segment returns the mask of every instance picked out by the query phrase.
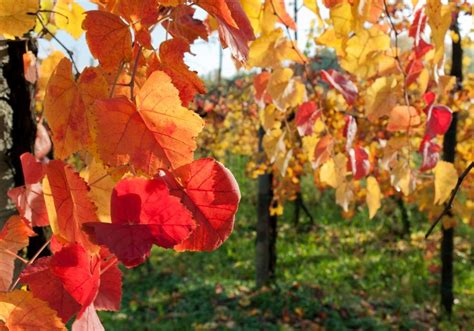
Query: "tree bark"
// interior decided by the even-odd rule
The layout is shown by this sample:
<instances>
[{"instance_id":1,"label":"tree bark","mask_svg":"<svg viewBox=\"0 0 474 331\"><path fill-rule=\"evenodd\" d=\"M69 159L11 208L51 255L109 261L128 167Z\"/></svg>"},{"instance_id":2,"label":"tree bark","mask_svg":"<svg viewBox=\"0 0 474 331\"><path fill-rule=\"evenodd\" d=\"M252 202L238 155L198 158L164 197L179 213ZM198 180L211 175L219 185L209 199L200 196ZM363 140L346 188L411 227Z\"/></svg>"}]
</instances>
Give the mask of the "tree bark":
<instances>
[{"instance_id":1,"label":"tree bark","mask_svg":"<svg viewBox=\"0 0 474 331\"><path fill-rule=\"evenodd\" d=\"M13 214L15 211L11 203L4 209L3 199L7 199L7 191L13 186L20 186L24 185L24 180L20 157L24 153L33 151L36 132L36 126L34 116L34 100L35 86L27 81L24 75L23 56L29 49L35 54L37 49L36 43L32 41L16 40L4 41L5 49L2 59L2 69L4 81L6 85L7 91L2 99L1 116L8 116L9 130L2 129L0 134L4 137L8 137L9 143L0 153L2 161L0 168L2 178L6 175L11 176L11 180L7 184L2 183L0 195L2 212L6 212L5 216ZM46 241L42 228L34 228L37 236L30 238L30 243L27 250L27 257L31 259ZM8 115L4 110L9 109Z\"/></svg>"},{"instance_id":2,"label":"tree bark","mask_svg":"<svg viewBox=\"0 0 474 331\"><path fill-rule=\"evenodd\" d=\"M12 147L12 139L11 135L13 124L13 110L10 101L10 87L6 77L5 68L9 61L7 40L0 40L0 228L4 226L5 221L15 212L14 207L9 201L7 195L8 190L14 186L14 174L9 153L9 152Z\"/></svg>"},{"instance_id":3,"label":"tree bark","mask_svg":"<svg viewBox=\"0 0 474 331\"><path fill-rule=\"evenodd\" d=\"M411 233L411 228L407 209L403 200L401 197L396 197L395 200L397 205L398 205L401 215L402 226L401 237L403 238Z\"/></svg>"},{"instance_id":4,"label":"tree bark","mask_svg":"<svg viewBox=\"0 0 474 331\"><path fill-rule=\"evenodd\" d=\"M454 279L453 275L454 253L454 228L446 229L443 225L442 230L441 255L442 268L441 273L441 283L440 287L441 297L441 305L450 317L451 317L454 300L453 287ZM463 78L462 69L462 62L463 52L461 44L461 38L456 16L453 21L451 28L459 36L458 40L453 40L452 45L452 60L451 75L456 76L457 84L456 88L459 89L461 86ZM453 119L451 124L444 137L443 146L443 160L449 162L454 163L455 159L456 145L457 144L456 137L458 117L458 113L453 113ZM453 217L452 214L447 216Z\"/></svg>"},{"instance_id":5,"label":"tree bark","mask_svg":"<svg viewBox=\"0 0 474 331\"><path fill-rule=\"evenodd\" d=\"M277 216L270 216L270 209L273 197L273 189L272 185L273 177L271 173L266 173L258 177L258 205L257 209L258 217L256 232L256 286L260 287L268 283L274 279L277 258L276 249L277 225ZM264 132L263 128L259 128L259 151L262 152L263 148L262 144L263 140Z\"/></svg>"}]
</instances>

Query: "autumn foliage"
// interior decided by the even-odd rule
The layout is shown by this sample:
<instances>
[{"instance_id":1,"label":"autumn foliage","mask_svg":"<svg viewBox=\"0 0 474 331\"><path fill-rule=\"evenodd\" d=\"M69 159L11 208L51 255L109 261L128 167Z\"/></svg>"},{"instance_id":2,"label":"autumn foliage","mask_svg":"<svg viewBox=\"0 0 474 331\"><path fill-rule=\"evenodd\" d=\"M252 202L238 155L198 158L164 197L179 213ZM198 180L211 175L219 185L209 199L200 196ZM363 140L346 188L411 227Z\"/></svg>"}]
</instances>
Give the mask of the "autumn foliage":
<instances>
[{"instance_id":1,"label":"autumn foliage","mask_svg":"<svg viewBox=\"0 0 474 331\"><path fill-rule=\"evenodd\" d=\"M212 158L195 159L194 152L209 136L230 138L227 128L232 122L236 139L248 139L246 154L255 155L257 128L262 127L264 153L251 161L249 168L252 175L273 172L275 194L271 213L281 215L283 202L295 199L303 173L312 172L317 189L334 188L336 201L349 217L357 204L367 204L371 219L382 206L383 199L401 193L407 201L417 200L422 210L446 202L460 172L472 158L472 140L460 141L461 158L457 164L440 161L441 137L447 132L455 112L472 125L473 117L465 108L472 96L472 84L462 90L455 78L444 74L445 38L453 18L470 6L457 1L444 5L440 0L430 0L425 4L390 4L384 1L303 1L316 20L309 39L315 43L315 55L300 50L291 36L298 28L282 0L198 0L94 0L98 10L86 11L75 1L4 0L0 5L0 34L7 38L53 38L58 41L56 30L65 30L75 39L84 34L95 65L79 71L71 52L54 52L42 62L37 76L33 53L25 55L25 78L37 84L38 137L34 153L21 156L25 185L8 192L20 215L10 218L0 233L0 328L19 330L29 327L59 331L73 318L73 330L102 329L96 310L120 310L122 279L119 263L130 269L145 262L154 246L179 251L213 251L231 235L240 198L239 187L229 170ZM207 40L211 32L217 32L222 46L230 49L237 66L253 70L247 84L236 86L247 107L225 95L212 106L200 100L193 103L200 112L188 108L197 95L207 92L202 79L186 65L183 58L197 39ZM48 243L52 256L25 261L19 276L13 279L14 262L34 232L33 227L48 227L53 231ZM464 221L472 222L473 190L465 190L466 207L456 206ZM332 50L338 65L318 67L322 48ZM403 31L410 37L410 48L401 49L398 38ZM152 34L155 28L163 29L167 39L157 43ZM206 21L195 18L196 6L208 13ZM330 17L324 21L319 10L324 6ZM52 140L54 160L47 159L51 146L48 133ZM468 128L459 134L469 138ZM409 18L402 12L415 10ZM199 116L205 114L209 125Z\"/></svg>"},{"instance_id":2,"label":"autumn foliage","mask_svg":"<svg viewBox=\"0 0 474 331\"><path fill-rule=\"evenodd\" d=\"M195 9L182 1L121 1L98 2L98 10L84 12L80 5L71 1L42 2L40 7L37 1L7 1L1 3L0 33L7 38L22 38L24 34L54 36L55 29L64 29L77 39L84 33L91 53L98 60L98 65L78 71L75 61L56 52L43 62L38 83L37 108L50 131L55 159L50 161L47 156L51 147L43 122L38 123L38 131L44 140L37 139L35 154L25 154L21 157L25 186L12 189L9 195L20 213L7 222L0 235L1 275L0 324L11 330L25 329L25 325L51 330L60 329L73 317L73 330L102 329L96 310L119 311L122 294L122 273L118 267L120 263L131 269L145 262L154 246L181 251L211 251L217 249L231 234L240 198L239 188L232 174L220 163L210 158L195 160L196 139L205 124L201 117L186 107L196 94L205 92L204 82L183 62L184 53L189 52L191 43L199 37L206 40L209 31L204 22L193 18ZM248 56L248 42L254 39L251 26L239 3L227 1L202 1L198 4L216 21L223 46L231 48L238 60L245 62ZM28 238L35 235L32 227L50 226L53 235L47 243L52 256L27 260L18 278L12 279L17 252L28 246ZM161 43L155 52L150 32L160 24L173 38ZM35 58L30 53L25 59L25 74L33 83L35 67L28 64ZM27 285L28 291L16 289L19 284ZM36 25L35 32L27 32Z\"/></svg>"}]
</instances>

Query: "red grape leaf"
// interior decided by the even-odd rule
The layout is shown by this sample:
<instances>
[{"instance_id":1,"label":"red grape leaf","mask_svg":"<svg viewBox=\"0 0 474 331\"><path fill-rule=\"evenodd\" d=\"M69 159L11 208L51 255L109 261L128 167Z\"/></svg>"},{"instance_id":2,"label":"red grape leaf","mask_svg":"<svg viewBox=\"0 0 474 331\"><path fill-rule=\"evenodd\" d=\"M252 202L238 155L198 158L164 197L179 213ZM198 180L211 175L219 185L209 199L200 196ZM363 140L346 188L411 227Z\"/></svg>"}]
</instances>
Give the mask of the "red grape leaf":
<instances>
[{"instance_id":1,"label":"red grape leaf","mask_svg":"<svg viewBox=\"0 0 474 331\"><path fill-rule=\"evenodd\" d=\"M33 184L40 182L43 177L45 172L44 169L44 165L40 162L30 153L23 153L20 157L23 173L26 185Z\"/></svg>"},{"instance_id":2,"label":"red grape leaf","mask_svg":"<svg viewBox=\"0 0 474 331\"><path fill-rule=\"evenodd\" d=\"M169 173L163 174L161 178L164 178L168 184L171 193L182 200L181 201L191 213L197 224L197 227L188 239L174 247L179 251L189 250L194 251L211 251L216 249L226 240L233 230L234 221L240 199L240 193L237 182L229 170L225 168L222 164L212 159L207 158L195 161L176 170L175 173L179 178L179 182Z\"/></svg>"},{"instance_id":3,"label":"red grape leaf","mask_svg":"<svg viewBox=\"0 0 474 331\"><path fill-rule=\"evenodd\" d=\"M119 97L96 102L97 134L98 149L102 159L111 166L117 166L130 163L138 169L150 174L155 174L159 168L176 168L192 161L196 145L195 138L203 127L203 120L196 114L181 106L178 90L174 87L169 76L162 71L155 71L147 80L137 96L138 109L131 101L124 97Z\"/></svg>"},{"instance_id":4,"label":"red grape leaf","mask_svg":"<svg viewBox=\"0 0 474 331\"><path fill-rule=\"evenodd\" d=\"M29 185L13 188L8 191L8 196L15 205L21 217L22 217L29 221L33 227L38 227L49 226L49 220L43 194L42 185L39 183Z\"/></svg>"},{"instance_id":5,"label":"red grape leaf","mask_svg":"<svg viewBox=\"0 0 474 331\"><path fill-rule=\"evenodd\" d=\"M60 279L53 274L50 267L51 257L45 257L37 260L33 265L29 265L20 275L21 283L28 285L29 289L35 297L47 302L51 308L57 311L58 315L62 320L65 323L75 314L80 311L81 305L75 301L73 297L65 290Z\"/></svg>"},{"instance_id":6,"label":"red grape leaf","mask_svg":"<svg viewBox=\"0 0 474 331\"><path fill-rule=\"evenodd\" d=\"M352 172L354 180L358 180L361 179L369 174L370 168L369 156L365 149L359 146L356 146L348 151L349 158L348 167L351 172Z\"/></svg>"},{"instance_id":7,"label":"red grape leaf","mask_svg":"<svg viewBox=\"0 0 474 331\"><path fill-rule=\"evenodd\" d=\"M49 226L49 221L43 196L42 185L39 183L44 176L45 172L45 166L40 162L30 153L25 153L20 156L25 183L25 186L18 187L8 190L8 196L15 205L20 215L31 222L32 226Z\"/></svg>"},{"instance_id":8,"label":"red grape leaf","mask_svg":"<svg viewBox=\"0 0 474 331\"><path fill-rule=\"evenodd\" d=\"M298 132L301 136L307 136L312 134L314 125L321 115L321 112L314 101L305 102L299 106L295 117L295 121L297 126Z\"/></svg>"},{"instance_id":9,"label":"red grape leaf","mask_svg":"<svg viewBox=\"0 0 474 331\"><path fill-rule=\"evenodd\" d=\"M95 299L94 304L96 310L116 311L120 310L120 305L122 297L122 273L118 266L118 261L106 248L102 248L101 253L101 268L100 285L98 293Z\"/></svg>"},{"instance_id":10,"label":"red grape leaf","mask_svg":"<svg viewBox=\"0 0 474 331\"><path fill-rule=\"evenodd\" d=\"M66 246L54 255L51 260L51 269L53 274L60 279L65 289L82 307L79 316L83 313L88 306L93 302L97 295L100 283L100 262L97 258L90 255L82 245L78 244L71 244Z\"/></svg>"},{"instance_id":11,"label":"red grape leaf","mask_svg":"<svg viewBox=\"0 0 474 331\"><path fill-rule=\"evenodd\" d=\"M434 168L438 162L440 158L440 154L441 148L438 144L434 143L430 138L425 136L425 137L420 145L419 151L422 155L422 163L420 171L426 171Z\"/></svg>"},{"instance_id":12,"label":"red grape leaf","mask_svg":"<svg viewBox=\"0 0 474 331\"><path fill-rule=\"evenodd\" d=\"M439 135L444 135L448 130L452 120L452 113L451 109L445 106L441 105L432 105L424 109L427 116L426 131L425 135L431 139Z\"/></svg>"},{"instance_id":13,"label":"red grape leaf","mask_svg":"<svg viewBox=\"0 0 474 331\"><path fill-rule=\"evenodd\" d=\"M345 125L343 131L343 135L346 139L346 151L350 150L354 142L357 132L358 129L357 122L354 116L349 115L345 115Z\"/></svg>"},{"instance_id":14,"label":"red grape leaf","mask_svg":"<svg viewBox=\"0 0 474 331\"><path fill-rule=\"evenodd\" d=\"M171 248L189 237L195 226L189 211L182 205L179 199L171 195L166 184L161 179L147 180L142 178L124 179L117 184L113 191L111 205L112 215L112 224L100 223L89 223L84 227L98 243L107 247L126 266L130 268L142 264L149 255L153 243L165 248Z\"/></svg>"},{"instance_id":15,"label":"red grape leaf","mask_svg":"<svg viewBox=\"0 0 474 331\"><path fill-rule=\"evenodd\" d=\"M335 89L342 94L348 105L353 105L358 95L358 90L354 83L336 70L330 69L329 71L321 70L321 77Z\"/></svg>"}]
</instances>

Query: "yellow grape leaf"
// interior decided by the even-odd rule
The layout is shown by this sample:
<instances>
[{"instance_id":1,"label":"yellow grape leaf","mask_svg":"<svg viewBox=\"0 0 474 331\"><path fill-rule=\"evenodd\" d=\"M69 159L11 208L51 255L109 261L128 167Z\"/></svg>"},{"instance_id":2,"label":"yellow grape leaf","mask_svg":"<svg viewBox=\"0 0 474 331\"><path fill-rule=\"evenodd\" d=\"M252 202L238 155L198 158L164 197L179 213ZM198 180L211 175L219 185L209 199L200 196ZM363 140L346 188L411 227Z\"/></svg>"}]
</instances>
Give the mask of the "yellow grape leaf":
<instances>
[{"instance_id":1,"label":"yellow grape leaf","mask_svg":"<svg viewBox=\"0 0 474 331\"><path fill-rule=\"evenodd\" d=\"M366 99L366 114L369 120L373 122L384 116L388 116L393 108L398 102L402 96L401 86L393 76L377 78L367 90Z\"/></svg>"},{"instance_id":2,"label":"yellow grape leaf","mask_svg":"<svg viewBox=\"0 0 474 331\"><path fill-rule=\"evenodd\" d=\"M49 330L53 331L60 330L67 330L61 320L57 315L57 312L49 307L47 303L39 299L35 298L31 292L20 290L16 290L12 292L0 293L0 321L4 322L7 329L12 331L43 330Z\"/></svg>"},{"instance_id":3,"label":"yellow grape leaf","mask_svg":"<svg viewBox=\"0 0 474 331\"><path fill-rule=\"evenodd\" d=\"M406 196L410 195L415 189L416 185L416 178L412 174L410 167L406 159L400 159L394 162L394 166L391 172L391 183L397 190L402 192Z\"/></svg>"},{"instance_id":4,"label":"yellow grape leaf","mask_svg":"<svg viewBox=\"0 0 474 331\"><path fill-rule=\"evenodd\" d=\"M337 176L335 168L335 163L333 159L329 159L328 161L321 166L319 174L320 181L334 188L336 188L338 183L337 180Z\"/></svg>"},{"instance_id":5,"label":"yellow grape leaf","mask_svg":"<svg viewBox=\"0 0 474 331\"><path fill-rule=\"evenodd\" d=\"M317 15L320 20L321 20L321 17L319 8L318 4L316 0L303 0L303 5Z\"/></svg>"},{"instance_id":6,"label":"yellow grape leaf","mask_svg":"<svg viewBox=\"0 0 474 331\"><path fill-rule=\"evenodd\" d=\"M267 131L280 128L283 115L283 113L277 110L275 106L276 105L271 104L259 111L260 122L264 129Z\"/></svg>"},{"instance_id":7,"label":"yellow grape leaf","mask_svg":"<svg viewBox=\"0 0 474 331\"><path fill-rule=\"evenodd\" d=\"M273 68L281 66L281 62L285 60L290 60L301 64L306 61L306 57L300 52L294 48L292 42L285 37L282 29L276 29L267 34L263 34L253 42L250 47L248 63L249 67L271 67Z\"/></svg>"},{"instance_id":8,"label":"yellow grape leaf","mask_svg":"<svg viewBox=\"0 0 474 331\"><path fill-rule=\"evenodd\" d=\"M369 212L369 218L372 219L375 215L377 211L381 206L381 200L382 196L380 188L378 183L376 179L372 176L371 176L367 178L367 189L366 202L368 206Z\"/></svg>"},{"instance_id":9,"label":"yellow grape leaf","mask_svg":"<svg viewBox=\"0 0 474 331\"><path fill-rule=\"evenodd\" d=\"M342 153L338 153L334 158L330 159L322 165L320 172L320 179L322 182L327 184L334 188L338 187L345 182L346 175L347 161L347 157Z\"/></svg>"},{"instance_id":10,"label":"yellow grape leaf","mask_svg":"<svg viewBox=\"0 0 474 331\"><path fill-rule=\"evenodd\" d=\"M262 16L262 4L260 0L241 0L241 4L244 11L245 12L256 35L260 33L261 29L260 20ZM270 25L273 26L274 24Z\"/></svg>"},{"instance_id":11,"label":"yellow grape leaf","mask_svg":"<svg viewBox=\"0 0 474 331\"><path fill-rule=\"evenodd\" d=\"M335 32L338 37L343 37L348 36L350 32L354 30L354 18L351 3L345 2L335 6L330 9L330 17L334 27Z\"/></svg>"},{"instance_id":12,"label":"yellow grape leaf","mask_svg":"<svg viewBox=\"0 0 474 331\"><path fill-rule=\"evenodd\" d=\"M342 182L337 186L336 191L336 203L340 206L341 206L346 213L349 209L349 205L353 199L354 196L352 188L352 183L348 182Z\"/></svg>"},{"instance_id":13,"label":"yellow grape leaf","mask_svg":"<svg viewBox=\"0 0 474 331\"><path fill-rule=\"evenodd\" d=\"M287 151L285 143L285 134L281 129L276 129L269 132L264 136L263 141L263 147L266 154L268 158L270 163L274 163L278 157L281 153L286 154Z\"/></svg>"},{"instance_id":14,"label":"yellow grape leaf","mask_svg":"<svg viewBox=\"0 0 474 331\"><path fill-rule=\"evenodd\" d=\"M57 27L64 30L70 34L74 39L79 39L84 31L81 26L84 18L84 14L85 10L77 3L69 0L59 0L53 10L58 13L55 16L55 22Z\"/></svg>"},{"instance_id":15,"label":"yellow grape leaf","mask_svg":"<svg viewBox=\"0 0 474 331\"><path fill-rule=\"evenodd\" d=\"M37 110L40 111L42 110L45 93L46 88L49 80L53 72L62 58L66 55L59 51L55 51L48 55L48 57L41 61L39 68L39 72L38 77L36 94L37 106Z\"/></svg>"},{"instance_id":16,"label":"yellow grape leaf","mask_svg":"<svg viewBox=\"0 0 474 331\"><path fill-rule=\"evenodd\" d=\"M289 163L290 160L293 155L293 150L290 149L290 150L285 153L279 153L275 161L275 165L279 171L280 175L284 177L287 171Z\"/></svg>"},{"instance_id":17,"label":"yellow grape leaf","mask_svg":"<svg viewBox=\"0 0 474 331\"><path fill-rule=\"evenodd\" d=\"M97 159L93 159L87 168L83 169L80 174L83 179L89 184L90 190L88 195L97 207L97 213L98 219L102 222L111 223L110 206L112 191L116 183L112 177L107 171L104 165L100 163Z\"/></svg>"},{"instance_id":18,"label":"yellow grape leaf","mask_svg":"<svg viewBox=\"0 0 474 331\"><path fill-rule=\"evenodd\" d=\"M355 35L350 38L345 44L345 55L340 60L342 68L351 73L363 79L373 76L378 72L379 68L384 66L383 56L385 51L389 50L390 44L390 38L388 34L376 26L373 26L368 29L361 28L355 31Z\"/></svg>"},{"instance_id":19,"label":"yellow grape leaf","mask_svg":"<svg viewBox=\"0 0 474 331\"><path fill-rule=\"evenodd\" d=\"M443 161L439 161L434 169L434 174L435 178L434 182L435 188L435 193L434 204L441 204L447 201L449 198L453 189L455 188L458 178L458 174L453 164L449 162Z\"/></svg>"},{"instance_id":20,"label":"yellow grape leaf","mask_svg":"<svg viewBox=\"0 0 474 331\"><path fill-rule=\"evenodd\" d=\"M39 8L39 0L0 0L0 34L7 38L20 37L34 27L36 18L34 14Z\"/></svg>"},{"instance_id":21,"label":"yellow grape leaf","mask_svg":"<svg viewBox=\"0 0 474 331\"><path fill-rule=\"evenodd\" d=\"M431 29L431 37L435 46L434 64L438 65L443 58L445 50L444 43L445 36L450 26L451 22L451 7L448 5L442 5L441 0L428 0L426 6L426 14L428 18L428 23Z\"/></svg>"},{"instance_id":22,"label":"yellow grape leaf","mask_svg":"<svg viewBox=\"0 0 474 331\"><path fill-rule=\"evenodd\" d=\"M293 75L293 70L289 68L280 68L275 70L269 80L267 90L277 108L283 111L290 107L294 107L302 103L306 97L306 93L305 86L299 81L295 79L292 79Z\"/></svg>"},{"instance_id":23,"label":"yellow grape leaf","mask_svg":"<svg viewBox=\"0 0 474 331\"><path fill-rule=\"evenodd\" d=\"M345 56L345 51L343 47L345 43L347 38L336 36L336 32L334 28L330 28L326 30L317 38L316 39L316 43L319 45L326 46L334 49L339 57L341 57Z\"/></svg>"}]
</instances>

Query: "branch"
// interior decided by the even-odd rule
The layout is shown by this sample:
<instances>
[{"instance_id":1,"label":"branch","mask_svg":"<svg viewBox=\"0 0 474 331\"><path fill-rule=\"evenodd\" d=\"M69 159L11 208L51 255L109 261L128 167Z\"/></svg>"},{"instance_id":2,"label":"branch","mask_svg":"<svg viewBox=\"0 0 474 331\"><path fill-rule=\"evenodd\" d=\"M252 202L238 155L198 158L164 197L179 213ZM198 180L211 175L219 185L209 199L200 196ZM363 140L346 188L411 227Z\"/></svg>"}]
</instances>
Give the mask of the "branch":
<instances>
[{"instance_id":1,"label":"branch","mask_svg":"<svg viewBox=\"0 0 474 331\"><path fill-rule=\"evenodd\" d=\"M46 32L51 35L52 38L65 50L68 55L77 74L79 74L79 70L77 66L73 57L73 52L68 48L49 30L39 14L38 12L36 16L42 27L42 30Z\"/></svg>"},{"instance_id":2,"label":"branch","mask_svg":"<svg viewBox=\"0 0 474 331\"><path fill-rule=\"evenodd\" d=\"M445 208L428 230L425 236L425 239L429 239L428 238L434 229L441 220L445 215L451 215L452 205L456 195L465 178L474 167L474 161L471 161L471 162L468 167L464 170L460 177L459 177L455 187L452 191L449 199L447 204L445 204Z\"/></svg>"},{"instance_id":3,"label":"branch","mask_svg":"<svg viewBox=\"0 0 474 331\"><path fill-rule=\"evenodd\" d=\"M136 58L134 63L133 70L131 74L130 89L131 100L134 101L135 101L134 89L135 83L135 78L138 67L140 55L142 50L141 46L140 45L137 51Z\"/></svg>"},{"instance_id":4,"label":"branch","mask_svg":"<svg viewBox=\"0 0 474 331\"><path fill-rule=\"evenodd\" d=\"M26 269L27 267L31 265L37 260L40 255L47 247L51 242L51 237L49 240L44 243L42 247L38 250L31 260L30 260L27 262L22 270L22 271ZM10 286L9 291L11 291L16 288L16 287L20 281L20 278L21 272L20 272L17 277L14 283Z\"/></svg>"}]
</instances>

